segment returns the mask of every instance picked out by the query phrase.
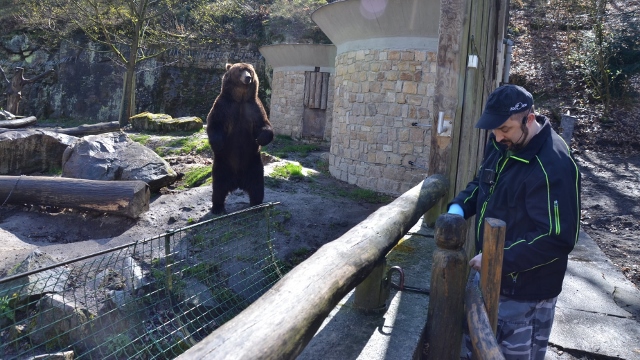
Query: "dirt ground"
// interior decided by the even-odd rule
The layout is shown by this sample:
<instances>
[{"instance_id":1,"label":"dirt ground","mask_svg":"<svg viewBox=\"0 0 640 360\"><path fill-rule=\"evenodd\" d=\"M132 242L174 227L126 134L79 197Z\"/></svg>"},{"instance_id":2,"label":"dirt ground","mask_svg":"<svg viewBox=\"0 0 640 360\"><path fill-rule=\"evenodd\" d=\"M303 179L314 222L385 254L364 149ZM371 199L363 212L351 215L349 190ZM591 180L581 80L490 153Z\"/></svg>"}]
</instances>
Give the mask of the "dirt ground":
<instances>
[{"instance_id":1,"label":"dirt ground","mask_svg":"<svg viewBox=\"0 0 640 360\"><path fill-rule=\"evenodd\" d=\"M211 186L207 185L181 190L179 182L168 188L163 188L159 194L152 194L150 209L135 220L113 215L92 213L66 209L54 209L36 206L0 206L0 278L21 261L32 251L37 248L61 261L75 258L164 233L170 229L176 229L211 218ZM325 163L326 149L318 150L298 159L304 166L303 171L306 176L300 180L281 180L268 177L264 202L277 202L276 208L278 225L274 235L277 255L295 265L324 244L339 237L387 202L392 201L392 197L375 197L379 201L368 202L351 195L356 187L333 179L329 174L312 169ZM201 155L191 155L169 158L172 168L178 172L187 172L190 167L211 165L211 159L206 153ZM239 190L228 196L226 203L227 211L232 212L249 207L248 196ZM269 174L275 167L294 160L279 160L275 158L265 166L265 175Z\"/></svg>"}]
</instances>

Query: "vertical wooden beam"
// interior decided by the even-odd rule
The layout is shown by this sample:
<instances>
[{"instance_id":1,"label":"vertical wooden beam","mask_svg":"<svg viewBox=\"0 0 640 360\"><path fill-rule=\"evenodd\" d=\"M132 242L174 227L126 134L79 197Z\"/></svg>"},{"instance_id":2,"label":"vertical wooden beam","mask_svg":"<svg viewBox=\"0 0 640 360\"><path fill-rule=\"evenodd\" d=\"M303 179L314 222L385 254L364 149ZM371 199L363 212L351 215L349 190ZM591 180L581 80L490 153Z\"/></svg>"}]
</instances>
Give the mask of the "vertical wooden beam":
<instances>
[{"instance_id":1,"label":"vertical wooden beam","mask_svg":"<svg viewBox=\"0 0 640 360\"><path fill-rule=\"evenodd\" d=\"M322 72L322 96L320 105L320 109L325 110L327 109L328 94L329 82L329 78L330 74L328 72L324 72L323 74Z\"/></svg>"},{"instance_id":2,"label":"vertical wooden beam","mask_svg":"<svg viewBox=\"0 0 640 360\"><path fill-rule=\"evenodd\" d=\"M310 91L311 80L311 76L312 72L306 71L305 74L305 78L304 97L304 106L309 108Z\"/></svg>"},{"instance_id":3,"label":"vertical wooden beam","mask_svg":"<svg viewBox=\"0 0 640 360\"><path fill-rule=\"evenodd\" d=\"M491 218L485 219L482 258L480 278L480 286L490 324L494 335L497 329L498 309L500 292L501 280L504 246L506 230L506 223L502 220Z\"/></svg>"},{"instance_id":4,"label":"vertical wooden beam","mask_svg":"<svg viewBox=\"0 0 640 360\"><path fill-rule=\"evenodd\" d=\"M466 11L468 0L441 0L438 48L436 63L436 82L432 117L433 121L431 135L431 147L428 170L428 175L439 174L446 174L450 183L447 194L452 194L456 180L455 171L456 164L452 164L452 159L457 159L459 123L457 116L461 115L459 109L461 104L458 94L459 85L464 83L464 73L460 69L465 65L461 58L467 55L461 53L465 37L468 18ZM451 137L441 137L437 131L439 114L442 110L448 118L453 120ZM447 198L445 197L424 216L425 222L430 226L435 223L437 216L446 210Z\"/></svg>"},{"instance_id":5,"label":"vertical wooden beam","mask_svg":"<svg viewBox=\"0 0 640 360\"><path fill-rule=\"evenodd\" d=\"M321 107L321 99L323 92L322 84L323 85L322 73L318 72L315 73L315 82L314 103L314 108L316 108L317 109Z\"/></svg>"}]
</instances>

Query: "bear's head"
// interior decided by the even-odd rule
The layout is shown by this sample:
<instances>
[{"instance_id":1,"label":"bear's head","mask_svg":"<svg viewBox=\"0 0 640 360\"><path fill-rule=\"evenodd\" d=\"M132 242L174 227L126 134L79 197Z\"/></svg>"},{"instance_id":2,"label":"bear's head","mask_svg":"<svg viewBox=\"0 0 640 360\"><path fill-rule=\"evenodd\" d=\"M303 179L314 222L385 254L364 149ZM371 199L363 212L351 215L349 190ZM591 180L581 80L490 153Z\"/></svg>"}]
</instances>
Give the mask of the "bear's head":
<instances>
[{"instance_id":1,"label":"bear's head","mask_svg":"<svg viewBox=\"0 0 640 360\"><path fill-rule=\"evenodd\" d=\"M259 84L259 81L253 65L247 63L238 63L234 64L226 64L226 72L223 77L222 82L222 92L230 92L230 93L236 101L244 101L256 98Z\"/></svg>"}]
</instances>

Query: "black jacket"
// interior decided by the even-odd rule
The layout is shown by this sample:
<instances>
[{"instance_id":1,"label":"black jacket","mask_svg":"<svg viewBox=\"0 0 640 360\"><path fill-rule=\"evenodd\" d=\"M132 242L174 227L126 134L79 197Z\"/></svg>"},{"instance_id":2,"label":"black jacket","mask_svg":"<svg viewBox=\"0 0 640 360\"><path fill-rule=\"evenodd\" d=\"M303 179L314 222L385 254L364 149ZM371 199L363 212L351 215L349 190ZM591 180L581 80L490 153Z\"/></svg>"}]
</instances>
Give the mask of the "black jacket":
<instances>
[{"instance_id":1,"label":"black jacket","mask_svg":"<svg viewBox=\"0 0 640 360\"><path fill-rule=\"evenodd\" d=\"M451 203L457 203L462 207L466 218L476 215L475 231L476 235L476 253L481 252L483 240L483 226L486 218L496 218L506 222L506 231L502 275L501 294L515 299L526 300L541 300L558 296L561 291L569 254L577 241L580 223L580 172L570 153L570 149L561 137L554 131L545 116L537 116L535 120L544 125L539 133L535 135L523 149L509 156L505 146L495 141L495 136L491 134L485 150L483 162L476 177Z\"/></svg>"}]
</instances>

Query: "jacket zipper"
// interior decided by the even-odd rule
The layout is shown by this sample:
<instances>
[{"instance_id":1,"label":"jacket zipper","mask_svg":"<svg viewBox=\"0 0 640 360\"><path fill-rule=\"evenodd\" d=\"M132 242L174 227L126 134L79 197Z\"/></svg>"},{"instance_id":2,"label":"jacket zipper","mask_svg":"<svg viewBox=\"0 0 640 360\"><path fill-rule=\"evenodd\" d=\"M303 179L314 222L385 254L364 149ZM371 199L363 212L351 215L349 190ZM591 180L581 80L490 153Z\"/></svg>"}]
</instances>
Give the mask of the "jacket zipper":
<instances>
[{"instance_id":1,"label":"jacket zipper","mask_svg":"<svg viewBox=\"0 0 640 360\"><path fill-rule=\"evenodd\" d=\"M560 221L559 210L558 201L556 200L554 200L554 211L555 221L556 235L559 235L560 233Z\"/></svg>"}]
</instances>

